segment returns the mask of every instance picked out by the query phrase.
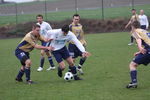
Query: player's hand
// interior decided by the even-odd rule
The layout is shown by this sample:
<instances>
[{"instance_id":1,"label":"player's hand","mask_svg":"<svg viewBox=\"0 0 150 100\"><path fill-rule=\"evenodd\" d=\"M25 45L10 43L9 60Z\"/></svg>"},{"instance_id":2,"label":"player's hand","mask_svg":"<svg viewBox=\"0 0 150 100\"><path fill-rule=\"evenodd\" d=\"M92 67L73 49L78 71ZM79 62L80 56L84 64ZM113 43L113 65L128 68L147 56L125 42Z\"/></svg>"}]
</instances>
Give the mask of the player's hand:
<instances>
[{"instance_id":1,"label":"player's hand","mask_svg":"<svg viewBox=\"0 0 150 100\"><path fill-rule=\"evenodd\" d=\"M134 56L138 56L136 55L140 54L140 52L136 52L135 54L134 52Z\"/></svg>"},{"instance_id":2,"label":"player's hand","mask_svg":"<svg viewBox=\"0 0 150 100\"><path fill-rule=\"evenodd\" d=\"M54 47L50 46L46 48L49 50L52 51L54 50Z\"/></svg>"},{"instance_id":3,"label":"player's hand","mask_svg":"<svg viewBox=\"0 0 150 100\"><path fill-rule=\"evenodd\" d=\"M139 47L140 53L145 54L146 52L146 48L145 50L142 46L140 49Z\"/></svg>"},{"instance_id":4,"label":"player's hand","mask_svg":"<svg viewBox=\"0 0 150 100\"><path fill-rule=\"evenodd\" d=\"M91 56L91 53L87 52L83 52L82 55L82 57L87 57Z\"/></svg>"}]
</instances>

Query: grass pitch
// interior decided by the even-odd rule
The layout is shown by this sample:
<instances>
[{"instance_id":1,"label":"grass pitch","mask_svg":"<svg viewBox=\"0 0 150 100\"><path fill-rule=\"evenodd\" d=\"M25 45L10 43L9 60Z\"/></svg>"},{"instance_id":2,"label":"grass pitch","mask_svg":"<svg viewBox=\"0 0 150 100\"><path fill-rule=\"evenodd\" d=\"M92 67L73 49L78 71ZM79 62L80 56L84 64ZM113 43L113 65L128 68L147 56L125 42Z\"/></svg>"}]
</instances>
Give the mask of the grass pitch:
<instances>
[{"instance_id":1,"label":"grass pitch","mask_svg":"<svg viewBox=\"0 0 150 100\"><path fill-rule=\"evenodd\" d=\"M94 34L86 35L86 40L88 41L88 45L87 50L92 53L92 56L88 59L84 65L83 69L86 75L80 76L85 80L79 81L67 82L57 76L57 70L51 71L46 71L46 69L49 65L47 60L45 64L43 72L37 72L36 70L39 65L40 55L40 51L36 50L32 51L31 55L32 63L32 68L31 79L38 83L37 84L29 85L22 83L15 83L14 79L19 69L20 63L14 55L14 51L21 39L20 38L16 39L8 39L0 40L1 49L0 52L0 100L149 100L150 96L149 91L150 87L149 74L150 73L149 66L145 67L141 65L138 69L138 77L139 85L137 89L133 89L129 90L124 87L130 82L128 64L132 59L133 53L137 51L136 45L130 46L126 45L130 42L130 37L128 33L123 33L119 33L103 34ZM58 65L55 63L56 67ZM67 67L66 69L65 71L67 71ZM22 78L25 79L25 77Z\"/></svg>"}]
</instances>

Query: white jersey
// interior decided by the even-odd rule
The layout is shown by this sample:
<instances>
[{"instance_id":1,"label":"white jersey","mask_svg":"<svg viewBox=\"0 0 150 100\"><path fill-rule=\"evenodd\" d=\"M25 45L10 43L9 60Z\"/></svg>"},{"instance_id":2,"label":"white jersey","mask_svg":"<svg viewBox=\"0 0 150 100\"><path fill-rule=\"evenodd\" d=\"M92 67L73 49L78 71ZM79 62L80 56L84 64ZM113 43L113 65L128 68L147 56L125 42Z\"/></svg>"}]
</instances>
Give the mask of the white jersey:
<instances>
[{"instance_id":1,"label":"white jersey","mask_svg":"<svg viewBox=\"0 0 150 100\"><path fill-rule=\"evenodd\" d=\"M40 35L45 36L43 37L47 38L47 32L48 30L52 30L52 29L49 23L48 23L44 21L43 20L42 24L38 23L36 24L40 25L41 29L40 27Z\"/></svg>"},{"instance_id":2,"label":"white jersey","mask_svg":"<svg viewBox=\"0 0 150 100\"><path fill-rule=\"evenodd\" d=\"M78 47L81 52L85 52L85 49L81 43L76 37L74 34L74 32L73 34L70 30L66 36L64 35L61 29L52 29L54 30L49 30L48 33L48 38L53 39L51 42L50 46L54 47L54 51L59 50L65 46L68 41L73 41L77 47Z\"/></svg>"},{"instance_id":3,"label":"white jersey","mask_svg":"<svg viewBox=\"0 0 150 100\"><path fill-rule=\"evenodd\" d=\"M149 24L148 19L146 15L139 15L139 19L140 25L146 25L147 30L149 26Z\"/></svg>"}]
</instances>

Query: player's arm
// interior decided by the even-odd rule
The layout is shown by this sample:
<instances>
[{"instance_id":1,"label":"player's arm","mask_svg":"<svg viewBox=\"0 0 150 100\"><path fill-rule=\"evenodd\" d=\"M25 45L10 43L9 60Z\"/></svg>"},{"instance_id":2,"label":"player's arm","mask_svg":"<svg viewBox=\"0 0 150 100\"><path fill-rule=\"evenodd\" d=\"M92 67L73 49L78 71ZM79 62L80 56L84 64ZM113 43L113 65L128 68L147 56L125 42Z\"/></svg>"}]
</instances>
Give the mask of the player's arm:
<instances>
[{"instance_id":1,"label":"player's arm","mask_svg":"<svg viewBox=\"0 0 150 100\"><path fill-rule=\"evenodd\" d=\"M145 54L146 52L147 51L143 48L142 44L142 40L141 37L138 33L134 32L133 35L136 40L138 49L139 49L139 53Z\"/></svg>"},{"instance_id":2,"label":"player's arm","mask_svg":"<svg viewBox=\"0 0 150 100\"><path fill-rule=\"evenodd\" d=\"M39 39L40 41L49 42L53 40L54 39L49 38L46 38L42 36L40 36Z\"/></svg>"},{"instance_id":3,"label":"player's arm","mask_svg":"<svg viewBox=\"0 0 150 100\"><path fill-rule=\"evenodd\" d=\"M147 30L149 26L149 22L147 16L146 17L146 28Z\"/></svg>"},{"instance_id":4,"label":"player's arm","mask_svg":"<svg viewBox=\"0 0 150 100\"><path fill-rule=\"evenodd\" d=\"M125 28L129 28L128 27L131 23L132 17L125 27Z\"/></svg>"},{"instance_id":5,"label":"player's arm","mask_svg":"<svg viewBox=\"0 0 150 100\"><path fill-rule=\"evenodd\" d=\"M48 50L52 51L54 48L50 46L49 47L43 46L36 44L32 46L37 49L38 49L42 50L40 49L44 50Z\"/></svg>"},{"instance_id":6,"label":"player's arm","mask_svg":"<svg viewBox=\"0 0 150 100\"><path fill-rule=\"evenodd\" d=\"M86 57L90 56L90 52L89 54L86 50L85 52L85 49L81 43L72 32L72 36L71 34L72 38L71 36L71 41L73 41L78 48L82 53L83 58L84 57Z\"/></svg>"}]
</instances>

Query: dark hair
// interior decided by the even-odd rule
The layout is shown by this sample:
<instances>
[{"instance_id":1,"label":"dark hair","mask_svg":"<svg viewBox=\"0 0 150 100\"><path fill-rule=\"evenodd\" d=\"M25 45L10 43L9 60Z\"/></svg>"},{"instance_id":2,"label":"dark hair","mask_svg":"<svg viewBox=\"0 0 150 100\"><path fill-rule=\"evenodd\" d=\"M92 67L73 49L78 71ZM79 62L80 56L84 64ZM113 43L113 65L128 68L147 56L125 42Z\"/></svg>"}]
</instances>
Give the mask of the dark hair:
<instances>
[{"instance_id":1,"label":"dark hair","mask_svg":"<svg viewBox=\"0 0 150 100\"><path fill-rule=\"evenodd\" d=\"M74 13L73 18L76 17L80 17L80 15L79 14L75 14Z\"/></svg>"},{"instance_id":2,"label":"dark hair","mask_svg":"<svg viewBox=\"0 0 150 100\"><path fill-rule=\"evenodd\" d=\"M40 28L40 25L36 24L32 25L32 27L33 29Z\"/></svg>"},{"instance_id":3,"label":"dark hair","mask_svg":"<svg viewBox=\"0 0 150 100\"><path fill-rule=\"evenodd\" d=\"M61 29L63 30L61 31L68 33L69 29L69 25L63 25Z\"/></svg>"},{"instance_id":4,"label":"dark hair","mask_svg":"<svg viewBox=\"0 0 150 100\"><path fill-rule=\"evenodd\" d=\"M131 23L131 27L132 26L136 28L140 28L140 23L138 21L134 21Z\"/></svg>"},{"instance_id":5,"label":"dark hair","mask_svg":"<svg viewBox=\"0 0 150 100\"><path fill-rule=\"evenodd\" d=\"M43 19L43 15L39 14L35 17L37 18L38 17L42 17Z\"/></svg>"},{"instance_id":6,"label":"dark hair","mask_svg":"<svg viewBox=\"0 0 150 100\"><path fill-rule=\"evenodd\" d=\"M136 11L136 9L132 9L131 11Z\"/></svg>"}]
</instances>

